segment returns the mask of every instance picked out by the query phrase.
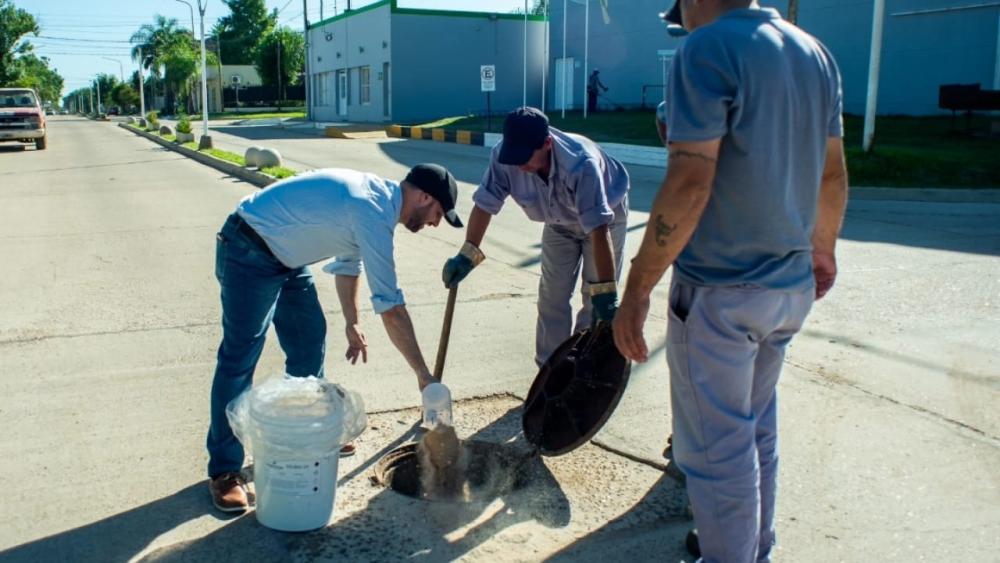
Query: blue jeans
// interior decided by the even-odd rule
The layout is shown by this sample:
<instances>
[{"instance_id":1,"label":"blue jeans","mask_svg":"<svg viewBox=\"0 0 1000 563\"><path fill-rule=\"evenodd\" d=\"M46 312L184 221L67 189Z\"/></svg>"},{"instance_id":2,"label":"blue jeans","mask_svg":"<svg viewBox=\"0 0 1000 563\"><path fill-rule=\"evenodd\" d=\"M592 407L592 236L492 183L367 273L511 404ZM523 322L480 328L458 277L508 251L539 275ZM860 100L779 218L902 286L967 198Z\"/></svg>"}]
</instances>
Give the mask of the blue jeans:
<instances>
[{"instance_id":1,"label":"blue jeans","mask_svg":"<svg viewBox=\"0 0 1000 563\"><path fill-rule=\"evenodd\" d=\"M264 345L266 333L272 321L280 344L286 356L286 372L293 376L322 376L325 350L326 320L320 305L312 275L308 267L289 269L238 229L242 220L234 213L227 220L217 237L216 275L221 287L223 339L218 351L217 363L211 391L211 420L207 440L209 456L208 475L214 477L226 472L241 470L245 455L243 447L233 434L226 416L226 407L232 400L251 387L253 374Z\"/></svg>"},{"instance_id":2,"label":"blue jeans","mask_svg":"<svg viewBox=\"0 0 1000 563\"><path fill-rule=\"evenodd\" d=\"M789 292L737 287L694 287L674 280L670 295L667 354L671 386L674 458L685 475L704 563L769 563L775 543L775 506L778 462L776 389L787 345L802 326L813 303L813 287Z\"/></svg>"}]
</instances>

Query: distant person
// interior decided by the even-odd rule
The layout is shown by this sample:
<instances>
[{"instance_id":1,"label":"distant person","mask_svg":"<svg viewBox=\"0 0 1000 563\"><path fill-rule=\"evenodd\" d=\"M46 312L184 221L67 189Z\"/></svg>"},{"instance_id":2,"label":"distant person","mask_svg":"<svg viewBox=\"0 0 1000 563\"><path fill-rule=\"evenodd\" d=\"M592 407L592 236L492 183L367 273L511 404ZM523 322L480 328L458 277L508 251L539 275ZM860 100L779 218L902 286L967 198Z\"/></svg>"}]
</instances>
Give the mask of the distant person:
<instances>
[{"instance_id":1,"label":"distant person","mask_svg":"<svg viewBox=\"0 0 1000 563\"><path fill-rule=\"evenodd\" d=\"M455 180L446 169L433 163L414 166L401 183L354 170L330 169L303 174L274 184L245 197L217 235L216 276L221 286L223 336L211 391L211 421L206 444L209 454L208 472L213 503L219 510L230 512L246 511L251 502L241 471L245 450L235 437L225 414L228 403L252 386L252 378L271 322L286 356L285 371L292 376L324 376L326 321L308 265L333 257L323 270L336 276L336 289L346 324L347 358L353 365L358 359L367 362L367 339L359 323L359 275L364 271L372 294L373 311L380 316L390 339L416 374L419 389L434 381L421 354L397 279L393 252L395 226L401 224L414 233L426 226L437 226L442 218L457 229L463 226L454 209L457 193ZM340 455L353 455L353 445L346 445Z\"/></svg>"},{"instance_id":2,"label":"distant person","mask_svg":"<svg viewBox=\"0 0 1000 563\"><path fill-rule=\"evenodd\" d=\"M827 294L837 277L835 246L843 219L848 190L842 138L842 92L840 75L830 52L814 38L782 19L778 12L748 0L677 0L667 19L692 31L678 50L668 79L666 129L670 149L667 175L652 207L641 247L633 260L624 296L613 325L616 345L626 358L646 362L650 353L642 334L653 289L670 266L674 266L667 315L667 358L670 375L674 459L685 475L699 540L701 561L736 563L769 562L775 542L775 500L777 476L777 384L787 346L802 326L813 302Z\"/></svg>"},{"instance_id":3,"label":"distant person","mask_svg":"<svg viewBox=\"0 0 1000 563\"><path fill-rule=\"evenodd\" d=\"M587 89L588 99L587 103L589 112L597 112L597 101L598 95L601 90L607 92L608 88L601 82L598 69L594 69L589 78Z\"/></svg>"},{"instance_id":4,"label":"distant person","mask_svg":"<svg viewBox=\"0 0 1000 563\"><path fill-rule=\"evenodd\" d=\"M531 220L544 223L541 244L541 271L537 309L535 362L541 367L554 350L574 333L582 331L595 321L612 321L617 305L617 290L627 229L629 178L625 167L588 138L563 132L549 125L548 117L537 108L523 107L510 112L505 119L503 141L492 149L490 164L473 196L475 206L469 218L465 242L458 254L445 263L442 274L446 288L459 284L485 257L480 247L493 215L499 213L507 198L511 197L524 211ZM579 286L583 304L574 321L572 297Z\"/></svg>"}]
</instances>

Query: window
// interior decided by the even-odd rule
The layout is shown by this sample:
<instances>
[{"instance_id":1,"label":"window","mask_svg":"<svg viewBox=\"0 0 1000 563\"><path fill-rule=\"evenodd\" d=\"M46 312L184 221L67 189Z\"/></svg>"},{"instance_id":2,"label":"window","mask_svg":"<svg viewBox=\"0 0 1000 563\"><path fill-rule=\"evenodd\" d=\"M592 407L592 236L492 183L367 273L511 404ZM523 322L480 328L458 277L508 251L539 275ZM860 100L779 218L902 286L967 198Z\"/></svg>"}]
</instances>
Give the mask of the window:
<instances>
[{"instance_id":1,"label":"window","mask_svg":"<svg viewBox=\"0 0 1000 563\"><path fill-rule=\"evenodd\" d=\"M329 106L332 102L332 98L330 94L330 84L333 72L324 72L314 74L313 86L314 106Z\"/></svg>"},{"instance_id":2,"label":"window","mask_svg":"<svg viewBox=\"0 0 1000 563\"><path fill-rule=\"evenodd\" d=\"M370 81L370 66L364 66L360 68L360 103L364 105L370 104L371 100Z\"/></svg>"}]
</instances>

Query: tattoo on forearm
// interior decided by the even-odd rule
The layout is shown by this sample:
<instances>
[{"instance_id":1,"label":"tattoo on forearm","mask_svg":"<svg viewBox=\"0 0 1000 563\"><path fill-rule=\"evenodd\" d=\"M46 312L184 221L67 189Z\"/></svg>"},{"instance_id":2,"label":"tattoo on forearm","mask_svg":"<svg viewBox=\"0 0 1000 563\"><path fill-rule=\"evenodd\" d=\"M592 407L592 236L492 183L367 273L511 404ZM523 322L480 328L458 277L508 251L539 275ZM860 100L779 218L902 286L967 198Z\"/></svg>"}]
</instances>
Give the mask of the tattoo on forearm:
<instances>
[{"instance_id":1,"label":"tattoo on forearm","mask_svg":"<svg viewBox=\"0 0 1000 563\"><path fill-rule=\"evenodd\" d=\"M668 225L663 219L662 215L657 215L655 225L655 236L657 245L661 247L666 246L667 242L667 237L677 228L674 226Z\"/></svg>"},{"instance_id":2,"label":"tattoo on forearm","mask_svg":"<svg viewBox=\"0 0 1000 563\"><path fill-rule=\"evenodd\" d=\"M701 153L699 153L683 150L671 150L669 154L669 159L672 160L675 158L684 157L688 157L700 159L709 163L716 164L716 159Z\"/></svg>"}]
</instances>

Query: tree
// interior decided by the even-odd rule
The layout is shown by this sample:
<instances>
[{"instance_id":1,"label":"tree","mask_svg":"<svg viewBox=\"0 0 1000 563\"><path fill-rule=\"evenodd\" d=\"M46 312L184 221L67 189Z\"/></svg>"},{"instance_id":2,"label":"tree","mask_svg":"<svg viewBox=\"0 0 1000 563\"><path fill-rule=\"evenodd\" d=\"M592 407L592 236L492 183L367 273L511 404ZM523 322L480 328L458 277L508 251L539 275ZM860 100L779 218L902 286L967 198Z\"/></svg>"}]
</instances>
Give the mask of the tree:
<instances>
[{"instance_id":1,"label":"tree","mask_svg":"<svg viewBox=\"0 0 1000 563\"><path fill-rule=\"evenodd\" d=\"M533 6L531 8L529 13L533 15L544 15L547 13L550 2L549 0L534 0Z\"/></svg>"},{"instance_id":2,"label":"tree","mask_svg":"<svg viewBox=\"0 0 1000 563\"><path fill-rule=\"evenodd\" d=\"M261 39L268 35L277 25L277 13L268 14L264 0L224 0L232 13L221 18L213 29L212 35L221 39L220 48L222 61L226 64L253 64L256 51Z\"/></svg>"},{"instance_id":3,"label":"tree","mask_svg":"<svg viewBox=\"0 0 1000 563\"><path fill-rule=\"evenodd\" d=\"M191 33L179 27L176 19L156 15L153 24L145 24L133 34L130 40L133 44L132 55L133 59L139 61L142 67L151 70L154 77L162 77L166 88L166 106L171 112L174 107L177 94L188 97L187 103L189 110L194 106L190 98L191 82L200 69L200 50ZM208 62L213 62L215 58L214 53L207 53Z\"/></svg>"},{"instance_id":4,"label":"tree","mask_svg":"<svg viewBox=\"0 0 1000 563\"><path fill-rule=\"evenodd\" d=\"M277 86L286 86L298 79L303 70L305 57L304 39L302 34L286 27L274 30L264 38L257 50L255 66L263 84ZM283 97L279 91L279 97Z\"/></svg>"},{"instance_id":5,"label":"tree","mask_svg":"<svg viewBox=\"0 0 1000 563\"><path fill-rule=\"evenodd\" d=\"M99 84L100 100L100 105L97 106L106 110L112 103L112 98L111 94L113 90L119 83L118 79L112 74L105 74L103 73L98 75L92 83L92 88L96 88Z\"/></svg>"},{"instance_id":6,"label":"tree","mask_svg":"<svg viewBox=\"0 0 1000 563\"><path fill-rule=\"evenodd\" d=\"M37 92L43 104L48 103L58 103L64 83L63 78L49 66L50 62L47 57L37 57L33 53L20 56L16 61L20 77L10 83L11 85L32 88Z\"/></svg>"},{"instance_id":7,"label":"tree","mask_svg":"<svg viewBox=\"0 0 1000 563\"><path fill-rule=\"evenodd\" d=\"M137 90L127 83L119 83L111 90L111 98L115 104L122 108L122 110L127 112L131 108L138 107L140 103L140 98Z\"/></svg>"},{"instance_id":8,"label":"tree","mask_svg":"<svg viewBox=\"0 0 1000 563\"><path fill-rule=\"evenodd\" d=\"M27 41L21 42L23 36L30 33L37 35L40 31L39 26L33 16L25 10L15 7L10 0L0 0L0 86L15 83L22 75L22 69L17 57L31 53L33 47Z\"/></svg>"},{"instance_id":9,"label":"tree","mask_svg":"<svg viewBox=\"0 0 1000 563\"><path fill-rule=\"evenodd\" d=\"M191 34L187 31L180 28L176 19L170 18L157 14L154 18L154 24L144 24L131 36L130 41L134 46L131 53L133 60L139 62L141 67L152 71L155 76L160 76L160 68L163 64L163 59L172 48L179 43L192 40Z\"/></svg>"}]
</instances>

